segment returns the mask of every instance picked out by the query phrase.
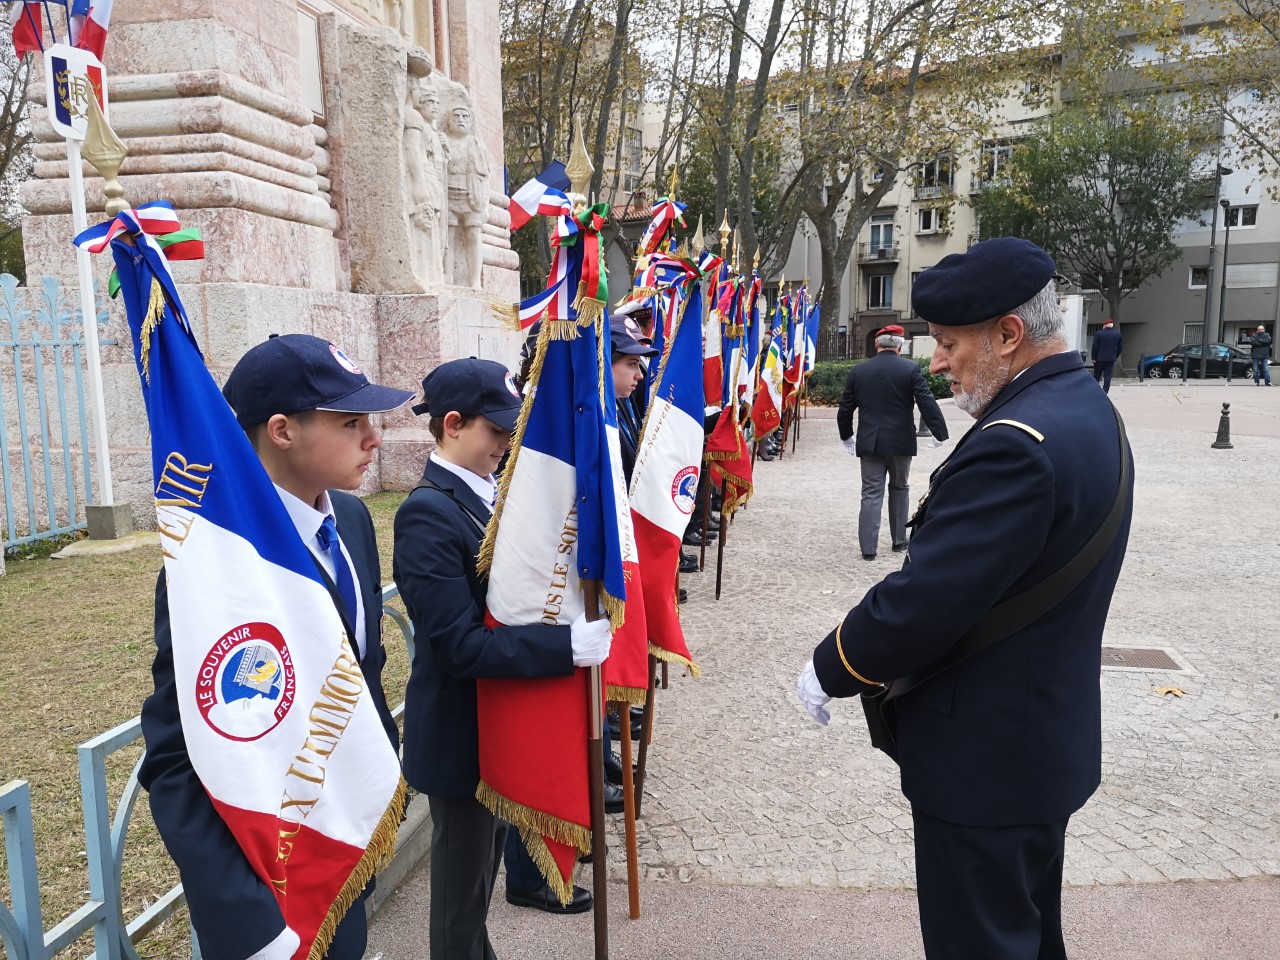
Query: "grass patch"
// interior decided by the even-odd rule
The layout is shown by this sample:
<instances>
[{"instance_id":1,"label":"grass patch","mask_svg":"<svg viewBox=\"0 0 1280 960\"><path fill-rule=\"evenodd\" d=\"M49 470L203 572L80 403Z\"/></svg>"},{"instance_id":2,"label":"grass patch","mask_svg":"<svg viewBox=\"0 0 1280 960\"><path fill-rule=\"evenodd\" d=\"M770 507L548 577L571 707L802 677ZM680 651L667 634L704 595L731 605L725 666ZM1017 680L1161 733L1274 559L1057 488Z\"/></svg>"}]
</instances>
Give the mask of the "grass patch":
<instances>
[{"instance_id":1,"label":"grass patch","mask_svg":"<svg viewBox=\"0 0 1280 960\"><path fill-rule=\"evenodd\" d=\"M3 727L0 731L0 784L14 778L30 781L40 890L46 930L86 902L88 884L76 746L136 716L152 687L154 588L162 563L158 545L118 554L57 560L36 556L7 562L7 575L0 578L0 702L3 706ZM177 872L158 838L144 794L135 807L123 859L122 898L127 919L135 916L177 883ZM377 528L384 584L390 580L393 514L406 495L383 493L366 500ZM402 699L409 668L407 652L394 623L387 620L385 688L393 706ZM157 960L181 955L188 931L185 910L176 915L139 946L140 956ZM108 787L113 810L142 751L141 740L108 760ZM84 956L91 952L90 941L83 939L63 956ZM10 902L8 873L0 870L0 901Z\"/></svg>"}]
</instances>

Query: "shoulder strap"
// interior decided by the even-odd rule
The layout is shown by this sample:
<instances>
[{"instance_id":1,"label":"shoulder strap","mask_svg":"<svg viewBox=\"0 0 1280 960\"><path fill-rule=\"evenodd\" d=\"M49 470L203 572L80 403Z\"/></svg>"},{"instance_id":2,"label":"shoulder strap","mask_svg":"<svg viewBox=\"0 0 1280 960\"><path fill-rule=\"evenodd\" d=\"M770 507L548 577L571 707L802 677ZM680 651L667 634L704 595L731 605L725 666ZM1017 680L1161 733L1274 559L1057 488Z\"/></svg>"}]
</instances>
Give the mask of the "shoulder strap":
<instances>
[{"instance_id":1,"label":"shoulder strap","mask_svg":"<svg viewBox=\"0 0 1280 960\"><path fill-rule=\"evenodd\" d=\"M1040 582L995 606L955 644L945 656L914 674L894 682L888 695L897 698L943 671L985 650L1022 629L1056 607L1079 586L1103 558L1114 542L1127 511L1130 498L1131 455L1123 422L1118 411L1113 407L1117 428L1120 457L1120 480L1116 496L1109 513L1099 528L1071 560Z\"/></svg>"},{"instance_id":2,"label":"shoulder strap","mask_svg":"<svg viewBox=\"0 0 1280 960\"><path fill-rule=\"evenodd\" d=\"M487 523L479 519L476 514L454 495L452 491L441 487L432 480L424 478L420 483L415 486L414 490L425 488L439 491L454 502L475 527L479 535L483 539L486 529Z\"/></svg>"}]
</instances>

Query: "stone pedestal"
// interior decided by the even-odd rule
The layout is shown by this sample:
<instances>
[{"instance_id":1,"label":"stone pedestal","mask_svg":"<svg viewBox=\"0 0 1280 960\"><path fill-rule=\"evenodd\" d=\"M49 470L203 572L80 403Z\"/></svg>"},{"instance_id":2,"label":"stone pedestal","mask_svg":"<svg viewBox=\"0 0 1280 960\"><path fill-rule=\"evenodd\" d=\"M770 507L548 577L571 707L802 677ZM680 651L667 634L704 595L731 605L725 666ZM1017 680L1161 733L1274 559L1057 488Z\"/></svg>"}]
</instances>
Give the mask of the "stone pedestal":
<instances>
[{"instance_id":1,"label":"stone pedestal","mask_svg":"<svg viewBox=\"0 0 1280 960\"><path fill-rule=\"evenodd\" d=\"M376 381L412 389L440 361L474 354L513 363L520 341L492 319L489 302L518 300L518 260L510 248L505 196L492 192L484 216L482 290L422 283L413 273L402 151L407 78L412 72L470 99L478 133L494 162L493 190L501 189L502 125L497 0L464 3L427 0L386 5L349 0L316 17L292 0L234 3L116 0L106 56L113 126L129 151L120 176L129 203L172 200L183 226L202 229L207 259L173 264L181 296L213 376L220 383L243 352L272 333L307 332L333 340ZM115 303L101 338L105 390L116 503L131 507L140 526L152 526L150 441L124 311ZM41 103L33 111L38 178L22 187L28 276L55 275L75 284L65 145L53 135ZM425 428L405 411L387 418L387 441L361 492L413 486L422 470ZM103 220L102 181L85 165L89 223ZM104 288L112 259L104 253L93 266ZM401 10L399 25L385 22L391 8ZM313 49L305 47L309 17Z\"/></svg>"},{"instance_id":2,"label":"stone pedestal","mask_svg":"<svg viewBox=\"0 0 1280 960\"><path fill-rule=\"evenodd\" d=\"M118 503L110 506L99 506L91 505L86 507L86 513L89 538L96 541L116 540L134 533L131 506L126 503Z\"/></svg>"}]
</instances>

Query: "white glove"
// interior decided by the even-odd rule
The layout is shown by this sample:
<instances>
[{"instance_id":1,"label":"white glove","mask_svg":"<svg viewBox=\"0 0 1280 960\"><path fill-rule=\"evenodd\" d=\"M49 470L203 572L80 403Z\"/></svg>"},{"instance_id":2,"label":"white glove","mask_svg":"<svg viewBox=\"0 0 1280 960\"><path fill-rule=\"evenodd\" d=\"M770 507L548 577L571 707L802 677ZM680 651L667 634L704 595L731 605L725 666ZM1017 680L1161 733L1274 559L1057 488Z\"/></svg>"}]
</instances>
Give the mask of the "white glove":
<instances>
[{"instance_id":1,"label":"white glove","mask_svg":"<svg viewBox=\"0 0 1280 960\"><path fill-rule=\"evenodd\" d=\"M935 449L941 446L945 441L931 436L928 445L931 449Z\"/></svg>"},{"instance_id":2,"label":"white glove","mask_svg":"<svg viewBox=\"0 0 1280 960\"><path fill-rule=\"evenodd\" d=\"M852 436L842 442L843 449L849 456L856 456L856 438Z\"/></svg>"},{"instance_id":3,"label":"white glove","mask_svg":"<svg viewBox=\"0 0 1280 960\"><path fill-rule=\"evenodd\" d=\"M605 617L589 622L583 612L571 625L571 645L573 664L578 667L589 667L599 665L609 656L612 636L609 620Z\"/></svg>"},{"instance_id":4,"label":"white glove","mask_svg":"<svg viewBox=\"0 0 1280 960\"><path fill-rule=\"evenodd\" d=\"M297 950L300 943L299 935L287 926L275 939L261 950L251 956L246 960L289 960Z\"/></svg>"},{"instance_id":5,"label":"white glove","mask_svg":"<svg viewBox=\"0 0 1280 960\"><path fill-rule=\"evenodd\" d=\"M797 681L796 693L805 708L815 721L824 726L828 725L830 714L825 705L832 699L823 690L815 672L813 661L809 660Z\"/></svg>"}]
</instances>

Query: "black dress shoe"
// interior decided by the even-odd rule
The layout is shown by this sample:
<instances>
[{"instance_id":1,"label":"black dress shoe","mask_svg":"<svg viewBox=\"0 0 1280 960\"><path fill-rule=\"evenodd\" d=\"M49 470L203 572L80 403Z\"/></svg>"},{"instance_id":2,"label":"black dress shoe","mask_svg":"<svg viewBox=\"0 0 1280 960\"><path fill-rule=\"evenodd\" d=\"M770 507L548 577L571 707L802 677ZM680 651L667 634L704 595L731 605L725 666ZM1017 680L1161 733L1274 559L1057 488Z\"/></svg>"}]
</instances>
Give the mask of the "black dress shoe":
<instances>
[{"instance_id":1,"label":"black dress shoe","mask_svg":"<svg viewBox=\"0 0 1280 960\"><path fill-rule=\"evenodd\" d=\"M684 588L680 588L678 592L678 602L682 604L687 602L688 598L688 591Z\"/></svg>"},{"instance_id":2,"label":"black dress shoe","mask_svg":"<svg viewBox=\"0 0 1280 960\"><path fill-rule=\"evenodd\" d=\"M876 554L872 553L865 553L861 555L864 560L869 561L876 559Z\"/></svg>"},{"instance_id":3,"label":"black dress shoe","mask_svg":"<svg viewBox=\"0 0 1280 960\"><path fill-rule=\"evenodd\" d=\"M699 572L700 568L698 558L694 556L681 554L679 565L679 573L690 573Z\"/></svg>"},{"instance_id":4,"label":"black dress shoe","mask_svg":"<svg viewBox=\"0 0 1280 960\"><path fill-rule=\"evenodd\" d=\"M621 728L619 718L615 715L609 712L607 719L611 736L615 743L620 741L621 736L620 732ZM638 740L641 734L642 721L638 718L632 715L630 722L633 742ZM606 768L609 762L606 759Z\"/></svg>"},{"instance_id":5,"label":"black dress shoe","mask_svg":"<svg viewBox=\"0 0 1280 960\"><path fill-rule=\"evenodd\" d=\"M617 752L611 752L604 762L605 778L607 783L620 787L622 785L623 773L621 758ZM636 772L636 764L632 763L633 783Z\"/></svg>"},{"instance_id":6,"label":"black dress shoe","mask_svg":"<svg viewBox=\"0 0 1280 960\"><path fill-rule=\"evenodd\" d=\"M604 804L606 813L610 814L623 812L624 808L624 794L621 787L606 782L604 789Z\"/></svg>"},{"instance_id":7,"label":"black dress shoe","mask_svg":"<svg viewBox=\"0 0 1280 960\"><path fill-rule=\"evenodd\" d=\"M909 544L906 542L898 544L894 544L892 547L893 552L905 552L908 548Z\"/></svg>"},{"instance_id":8,"label":"black dress shoe","mask_svg":"<svg viewBox=\"0 0 1280 960\"><path fill-rule=\"evenodd\" d=\"M772 461L776 459L776 454L772 453L766 451L760 454L759 459L763 461Z\"/></svg>"},{"instance_id":9,"label":"black dress shoe","mask_svg":"<svg viewBox=\"0 0 1280 960\"><path fill-rule=\"evenodd\" d=\"M590 910L593 904L593 897L587 889L574 885L572 896L568 904L561 904L549 887L544 884L539 890L527 892L517 890L508 885L506 891L506 899L508 903L518 906L535 908L553 914L577 914Z\"/></svg>"},{"instance_id":10,"label":"black dress shoe","mask_svg":"<svg viewBox=\"0 0 1280 960\"><path fill-rule=\"evenodd\" d=\"M685 533L682 541L684 545L697 548L702 546L704 542L700 530L694 530ZM718 537L717 533L709 530L705 542L709 545L715 543Z\"/></svg>"}]
</instances>

